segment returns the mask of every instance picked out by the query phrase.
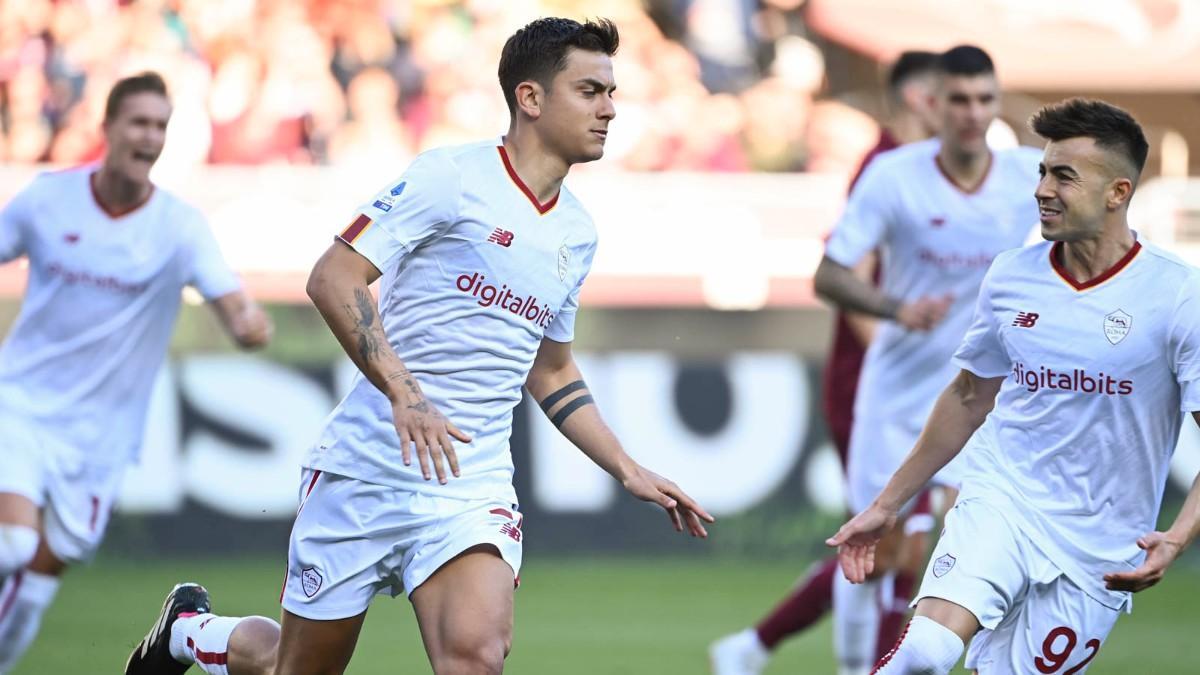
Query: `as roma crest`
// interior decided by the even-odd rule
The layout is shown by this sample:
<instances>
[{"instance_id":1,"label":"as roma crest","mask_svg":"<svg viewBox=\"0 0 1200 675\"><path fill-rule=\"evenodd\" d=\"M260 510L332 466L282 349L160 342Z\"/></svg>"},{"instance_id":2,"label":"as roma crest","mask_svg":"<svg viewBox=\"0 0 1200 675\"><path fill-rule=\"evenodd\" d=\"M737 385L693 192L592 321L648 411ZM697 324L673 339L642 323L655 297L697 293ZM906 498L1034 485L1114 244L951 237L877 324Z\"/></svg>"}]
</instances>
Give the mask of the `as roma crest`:
<instances>
[{"instance_id":1,"label":"as roma crest","mask_svg":"<svg viewBox=\"0 0 1200 675\"><path fill-rule=\"evenodd\" d=\"M561 281L565 282L570 262L570 254L569 249L565 243L560 248L558 252L558 274Z\"/></svg>"},{"instance_id":2,"label":"as roma crest","mask_svg":"<svg viewBox=\"0 0 1200 675\"><path fill-rule=\"evenodd\" d=\"M1104 317L1104 332L1105 336L1110 343L1115 345L1123 341L1130 331L1132 323L1132 316L1119 309Z\"/></svg>"}]
</instances>

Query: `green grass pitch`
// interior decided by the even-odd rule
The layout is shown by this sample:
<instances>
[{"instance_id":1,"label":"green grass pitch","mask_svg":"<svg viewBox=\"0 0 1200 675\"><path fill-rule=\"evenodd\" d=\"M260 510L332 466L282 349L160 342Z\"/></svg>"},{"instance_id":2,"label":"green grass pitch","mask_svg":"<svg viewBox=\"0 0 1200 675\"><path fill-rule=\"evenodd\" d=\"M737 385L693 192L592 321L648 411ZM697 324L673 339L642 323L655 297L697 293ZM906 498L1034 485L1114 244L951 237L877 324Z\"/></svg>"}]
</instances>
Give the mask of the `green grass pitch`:
<instances>
[{"instance_id":1,"label":"green grass pitch","mask_svg":"<svg viewBox=\"0 0 1200 675\"><path fill-rule=\"evenodd\" d=\"M526 564L517 596L514 647L506 671L518 675L702 675L707 672L706 646L713 638L756 621L803 571L803 564L784 561L695 560L668 558L660 560L545 558ZM284 566L280 560L194 560L138 562L107 558L70 574L46 619L38 641L13 675L62 675L78 673L119 673L130 647L146 632L167 590L177 579L204 582L213 594L215 610L224 614L278 614L277 599ZM1137 596L1135 615L1123 617L1088 672L1094 675L1169 675L1199 672L1200 569L1181 563L1160 586ZM349 673L364 675L430 672L407 600L379 598L372 608ZM774 674L832 674L829 625L827 620L811 632L785 644L767 672Z\"/></svg>"}]
</instances>

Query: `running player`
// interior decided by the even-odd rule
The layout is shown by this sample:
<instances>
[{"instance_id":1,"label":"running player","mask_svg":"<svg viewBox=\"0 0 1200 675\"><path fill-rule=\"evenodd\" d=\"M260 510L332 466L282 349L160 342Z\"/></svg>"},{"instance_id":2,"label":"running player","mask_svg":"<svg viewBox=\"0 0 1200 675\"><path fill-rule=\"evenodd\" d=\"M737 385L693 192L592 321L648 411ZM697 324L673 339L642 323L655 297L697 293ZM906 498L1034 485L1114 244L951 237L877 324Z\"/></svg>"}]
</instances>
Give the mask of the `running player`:
<instances>
[{"instance_id":1,"label":"running player","mask_svg":"<svg viewBox=\"0 0 1200 675\"><path fill-rule=\"evenodd\" d=\"M850 508L857 513L873 500L916 439L938 393L955 375L949 360L970 324L971 309L987 267L998 253L1024 244L1037 218L1036 205L1027 198L1036 183L1037 151L1029 147L995 152L988 147L985 134L999 111L1000 93L990 57L977 47L959 46L942 54L937 97L941 114L939 138L904 146L877 158L864 172L830 241L813 280L818 293L840 307L884 318L866 355L856 400L847 474ZM834 638L840 666L845 673L866 672L875 661L878 614L874 609L886 575L898 567L905 533L903 527L881 544L880 561L869 583L852 585L836 574L834 582ZM863 256L880 250L883 284L878 288L860 280L851 269ZM938 485L958 486L957 464L938 476Z\"/></svg>"},{"instance_id":2,"label":"running player","mask_svg":"<svg viewBox=\"0 0 1200 675\"><path fill-rule=\"evenodd\" d=\"M41 174L0 212L0 262L26 256L29 264L28 285L20 313L0 352L0 532L0 672L8 672L31 643L67 566L89 560L100 544L124 470L138 456L153 382L162 363L185 286L192 285L209 301L235 341L246 349L266 344L271 330L266 316L247 296L223 259L201 213L151 182L149 172L162 150L171 107L161 77L146 73L119 81L108 95L103 126L108 148L100 164Z\"/></svg>"},{"instance_id":3,"label":"running player","mask_svg":"<svg viewBox=\"0 0 1200 675\"><path fill-rule=\"evenodd\" d=\"M765 667L772 651L788 637L806 629L832 608L832 592L837 565L837 556L832 556L817 565L798 587L755 626L724 637L712 644L709 651L713 675L755 675ZM889 112L876 145L865 157L851 183L851 189L866 167L876 156L905 144L926 139L937 133L937 113L933 104L937 80L938 54L922 51L906 51L900 55L889 71L886 102ZM854 402L863 358L877 322L874 317L838 311L830 352L822 378L822 409L835 448L845 469L848 452ZM892 602L883 607L861 607L856 609L882 612L877 643L885 651L894 643L907 615L907 605L917 573L905 569L897 572ZM877 262L874 255L866 255L854 268L862 279L878 283ZM918 564L924 564L924 541L913 541L921 550Z\"/></svg>"},{"instance_id":4,"label":"running player","mask_svg":"<svg viewBox=\"0 0 1200 675\"><path fill-rule=\"evenodd\" d=\"M595 228L581 205L562 183L571 165L601 158L609 124L614 117L612 57L618 46L618 30L607 19L588 23L552 18L534 21L508 38L500 58L499 78L512 117L504 138L426 152L360 210L312 271L307 290L361 373L351 392L335 410L304 464L303 497L291 536L281 631L266 619L213 616L202 588L185 584L172 591L155 626L131 656L126 673L178 673L194 662L209 673L267 673L338 673L346 669L368 606L374 594L409 595L434 673L500 673L511 642L514 588L522 558L522 519L512 481L513 466L507 440L523 384L561 432L635 496L665 508L675 528L704 538L711 517L675 485L635 463L605 426L570 352L579 294L596 246ZM381 297L376 304L367 286L381 276Z\"/></svg>"},{"instance_id":5,"label":"running player","mask_svg":"<svg viewBox=\"0 0 1200 675\"><path fill-rule=\"evenodd\" d=\"M1000 255L989 272L979 295L974 321L953 360L962 371L941 395L917 444L878 498L833 536L846 577L858 583L871 573L875 542L894 524L901 505L966 447L967 469L961 494L924 577L914 618L894 652L880 662L878 673L948 673L971 639L966 665L983 673L1083 673L1095 659L1121 612L1130 610L1131 594L1155 584L1200 531L1200 480L1193 485L1178 517L1166 532L1154 532L1171 458L1185 412L1200 420L1200 271L1139 238L1128 226L1127 212L1149 149L1141 127L1127 112L1100 101L1074 99L1040 109L1030 124L1047 141L1036 195L1045 242Z\"/></svg>"}]
</instances>

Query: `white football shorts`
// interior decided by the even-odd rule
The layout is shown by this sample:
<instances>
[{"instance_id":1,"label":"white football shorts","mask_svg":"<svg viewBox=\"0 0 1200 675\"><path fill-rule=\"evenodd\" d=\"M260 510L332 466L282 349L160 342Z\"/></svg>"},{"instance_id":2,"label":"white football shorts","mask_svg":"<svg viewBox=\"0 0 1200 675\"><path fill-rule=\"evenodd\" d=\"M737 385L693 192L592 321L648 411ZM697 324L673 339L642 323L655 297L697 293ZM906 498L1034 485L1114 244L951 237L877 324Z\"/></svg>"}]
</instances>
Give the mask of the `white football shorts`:
<instances>
[{"instance_id":1,"label":"white football shorts","mask_svg":"<svg viewBox=\"0 0 1200 675\"><path fill-rule=\"evenodd\" d=\"M915 445L922 430L922 420L916 421L856 416L851 434L847 473L849 504L854 513L859 513L866 509L883 490L888 482ZM933 477L930 484L958 489L961 484L965 460L961 453ZM912 509L912 502L904 508L906 512Z\"/></svg>"},{"instance_id":2,"label":"white football shorts","mask_svg":"<svg viewBox=\"0 0 1200 675\"><path fill-rule=\"evenodd\" d=\"M42 526L48 548L63 562L75 565L92 559L101 542L125 471L125 464L112 465L88 461L94 450L75 448L43 425L24 417L0 411L0 492L18 494L31 500L42 512Z\"/></svg>"},{"instance_id":3,"label":"white football shorts","mask_svg":"<svg viewBox=\"0 0 1200 675\"><path fill-rule=\"evenodd\" d=\"M289 612L312 620L333 620L355 616L366 610L375 594L387 594L394 597L404 591L409 595L444 565L470 547L492 544L512 570L517 584L522 558L523 518L516 505L496 499L461 500L414 493L307 468L302 472L301 501L290 538L287 573L281 598L282 606Z\"/></svg>"},{"instance_id":4,"label":"white football shorts","mask_svg":"<svg viewBox=\"0 0 1200 675\"><path fill-rule=\"evenodd\" d=\"M1036 548L1032 540L1010 524L999 509L981 499L973 498L960 502L947 514L944 533L936 545L914 605L922 598L935 597L953 602L972 612L983 628L971 641L965 665L983 675L1018 675L1081 674L1091 665L1120 614L1087 595Z\"/></svg>"}]
</instances>

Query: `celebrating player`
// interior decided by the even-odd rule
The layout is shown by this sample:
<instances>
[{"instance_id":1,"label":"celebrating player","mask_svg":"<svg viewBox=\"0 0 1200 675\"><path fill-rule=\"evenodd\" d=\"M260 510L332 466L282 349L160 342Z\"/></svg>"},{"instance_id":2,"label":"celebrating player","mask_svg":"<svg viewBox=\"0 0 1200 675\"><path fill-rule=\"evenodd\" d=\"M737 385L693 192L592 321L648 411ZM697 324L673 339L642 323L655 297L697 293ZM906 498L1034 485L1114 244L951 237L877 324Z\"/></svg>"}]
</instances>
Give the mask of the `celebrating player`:
<instances>
[{"instance_id":1,"label":"celebrating player","mask_svg":"<svg viewBox=\"0 0 1200 675\"><path fill-rule=\"evenodd\" d=\"M266 344L271 328L265 314L247 296L223 259L201 213L151 182L149 172L162 150L171 108L162 78L150 72L118 81L108 95L103 126L108 149L99 165L41 174L0 212L0 262L26 256L29 263L28 285L19 315L0 352L0 531L0 672L8 672L31 643L67 566L88 560L100 544L125 467L138 456L152 385L166 350L185 285L193 285L206 297L237 344L248 349Z\"/></svg>"},{"instance_id":2,"label":"celebrating player","mask_svg":"<svg viewBox=\"0 0 1200 675\"><path fill-rule=\"evenodd\" d=\"M970 324L971 310L987 267L998 253L1023 244L1037 219L1036 205L1027 198L1036 183L1037 152L1033 149L990 150L985 135L999 109L999 89L990 57L977 47L959 46L940 56L937 102L941 115L939 137L900 148L878 157L863 173L833 234L813 280L819 293L840 307L883 318L865 358L855 406L847 475L851 511L860 512L877 496L916 439L940 391L955 375L950 358ZM840 666L845 673L866 672L875 661L879 614L875 608L886 576L898 566L905 533L902 527L880 544L880 561L868 583L853 586L838 574L834 581L834 638ZM883 284L877 288L856 277L851 269L868 252L881 251ZM938 475L936 483L956 488L960 477L957 463Z\"/></svg>"},{"instance_id":3,"label":"celebrating player","mask_svg":"<svg viewBox=\"0 0 1200 675\"><path fill-rule=\"evenodd\" d=\"M962 371L941 395L919 441L880 496L833 537L847 578L858 583L871 573L875 543L895 521L901 505L965 447L968 466L961 494L923 579L915 617L894 652L880 662L880 673L947 673L971 639L966 667L1006 673L1083 673L1102 649L1104 640L1135 592L1153 585L1200 531L1200 481L1192 486L1181 512L1167 532L1154 532L1172 454L1185 411L1200 420L1200 271L1135 236L1126 218L1149 148L1141 127L1127 112L1100 101L1073 99L1041 109L1031 120L1032 129L1048 140L1036 194L1044 243L1005 253L996 259L981 289L973 323L953 360Z\"/></svg>"},{"instance_id":4,"label":"celebrating player","mask_svg":"<svg viewBox=\"0 0 1200 675\"><path fill-rule=\"evenodd\" d=\"M361 372L349 396L336 408L304 463L303 498L291 536L281 635L269 620L212 616L202 587L186 584L174 589L150 633L131 657L126 673L181 673L193 662L215 673L275 673L340 673L346 668L373 595L408 593L434 673L500 673L511 642L514 588L522 558L522 518L512 484L513 464L507 443L523 384L562 433L635 496L665 508L675 528L703 538L710 516L675 485L635 463L603 422L570 352L580 290L595 251L596 234L589 215L562 183L571 165L601 158L609 124L614 119L612 57L618 46L617 28L607 20L584 23L554 18L534 21L509 38L500 57L499 77L512 117L504 138L427 152L365 205L315 266L308 293ZM382 275L379 311L367 287Z\"/></svg>"},{"instance_id":5,"label":"celebrating player","mask_svg":"<svg viewBox=\"0 0 1200 675\"><path fill-rule=\"evenodd\" d=\"M754 627L721 638L709 647L710 661L714 675L755 675L765 667L773 650L786 638L803 630L817 621L832 607L832 592L837 566L837 556L831 556L817 566L795 590ZM887 87L889 114L876 145L866 156L852 182L852 188L863 171L875 157L902 144L924 140L937 132L937 114L933 103L937 79L938 55L932 52L908 51L900 55L889 71ZM835 447L844 469L848 453L853 409L862 362L877 320L873 317L839 311L835 319L835 329L830 352L822 378L822 409ZM907 615L907 604L916 575L921 569L897 571L893 595L895 601L882 608L874 606L854 608L863 611L882 611L877 643L885 650L894 643ZM877 262L874 255L867 255L854 267L860 278L877 281ZM922 537L914 537L913 546L921 551L920 556L910 556L923 566L926 545Z\"/></svg>"}]
</instances>

